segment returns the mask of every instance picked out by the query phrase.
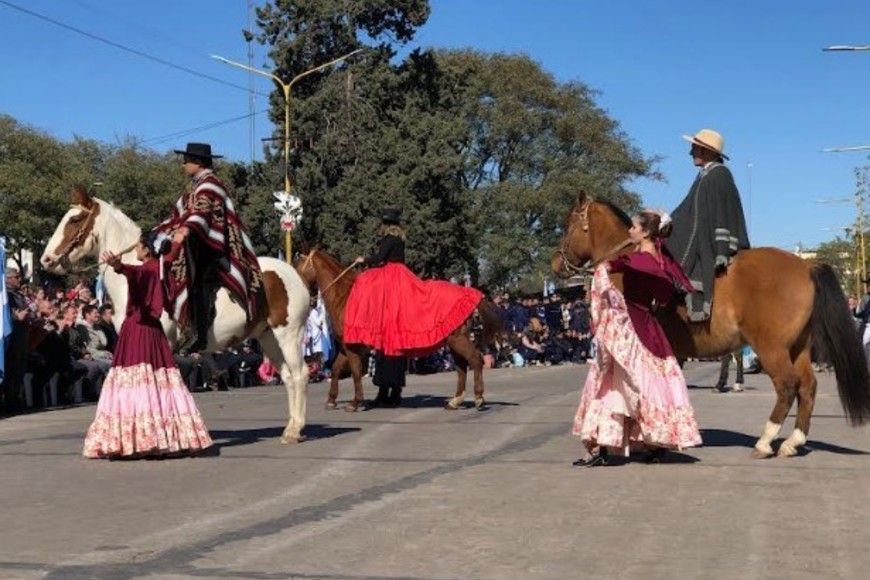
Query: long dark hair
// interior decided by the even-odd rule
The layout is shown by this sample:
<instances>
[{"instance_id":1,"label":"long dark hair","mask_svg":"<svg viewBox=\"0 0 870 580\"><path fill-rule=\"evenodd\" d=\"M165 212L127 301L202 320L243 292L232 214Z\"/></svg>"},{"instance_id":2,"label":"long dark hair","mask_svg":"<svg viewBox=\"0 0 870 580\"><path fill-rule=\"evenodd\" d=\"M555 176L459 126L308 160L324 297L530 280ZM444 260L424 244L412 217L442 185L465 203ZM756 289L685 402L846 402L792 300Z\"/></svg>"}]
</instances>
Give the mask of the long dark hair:
<instances>
[{"instance_id":1,"label":"long dark hair","mask_svg":"<svg viewBox=\"0 0 870 580\"><path fill-rule=\"evenodd\" d=\"M151 256L156 257L168 254L171 248L171 240L163 234L157 231L151 230L141 234L139 241L148 251Z\"/></svg>"},{"instance_id":2,"label":"long dark hair","mask_svg":"<svg viewBox=\"0 0 870 580\"><path fill-rule=\"evenodd\" d=\"M644 231L650 233L650 239L654 242L661 239L665 239L671 235L672 231L672 223L662 224L662 216L657 212L649 210L644 210L637 214L638 223Z\"/></svg>"}]
</instances>

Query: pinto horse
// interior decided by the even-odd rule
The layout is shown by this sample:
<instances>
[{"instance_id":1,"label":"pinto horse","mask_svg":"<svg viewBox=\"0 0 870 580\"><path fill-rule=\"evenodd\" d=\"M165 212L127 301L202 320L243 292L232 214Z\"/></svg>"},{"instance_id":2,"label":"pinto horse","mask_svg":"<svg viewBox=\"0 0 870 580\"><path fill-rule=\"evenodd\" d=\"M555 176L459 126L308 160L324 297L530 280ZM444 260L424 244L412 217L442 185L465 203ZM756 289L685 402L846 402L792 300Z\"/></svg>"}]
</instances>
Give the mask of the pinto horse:
<instances>
[{"instance_id":1,"label":"pinto horse","mask_svg":"<svg viewBox=\"0 0 870 580\"><path fill-rule=\"evenodd\" d=\"M772 379L777 397L773 410L753 451L754 458L765 458L774 455L771 446L796 398L797 414L794 432L780 445L777 456L793 457L806 442L818 384L810 361L813 343L833 362L841 402L847 417L854 426L870 421L870 375L854 322L836 276L830 266L805 260L776 248L759 248L740 252L724 274L716 278L710 321L702 323L687 322L685 305L659 311L659 319L678 357L719 357L749 344L759 356L762 366ZM562 275L581 272L588 261L595 265L634 249L627 237L632 221L616 206L581 193L567 218L559 249L553 254L552 265L554 272ZM621 288L621 275L614 275L614 282Z\"/></svg>"},{"instance_id":2,"label":"pinto horse","mask_svg":"<svg viewBox=\"0 0 870 580\"><path fill-rule=\"evenodd\" d=\"M238 343L249 337L257 339L266 353L279 369L288 395L289 419L281 439L281 443L293 443L301 440L305 424L307 373L302 355L303 334L309 311L308 289L293 267L286 263L272 258L258 258L262 270L266 301L257 318L249 321L243 308L234 302L225 288L217 292L215 320L208 332L208 348L213 350ZM73 192L71 209L64 215L48 243L40 261L47 271L58 274L69 273L86 257L96 257L107 251L117 254L128 251L140 239L141 229L118 208L109 203L80 192ZM128 293L126 277L102 265L105 285L115 307L114 324L119 331L125 315ZM172 345L177 341L177 324L164 313L161 322ZM121 257L124 262L133 263L136 257L128 254Z\"/></svg>"},{"instance_id":3,"label":"pinto horse","mask_svg":"<svg viewBox=\"0 0 870 580\"><path fill-rule=\"evenodd\" d=\"M337 340L340 350L339 356L334 365L326 408L335 410L341 371L348 365L354 382L354 396L344 409L348 411L357 411L364 401L362 385L362 361L366 360L370 347L365 345L345 345L343 339L344 315L348 299L357 274L323 252L314 250L298 259L296 267L300 275L310 286L316 283L330 318L333 335ZM474 376L475 408L480 409L484 407L483 357L470 339L469 320L448 335L447 345L454 357L458 377L455 395L444 407L453 411L461 406L465 398L468 366L472 368ZM485 301L478 308L483 321L483 344L490 344L501 331L501 326L497 316Z\"/></svg>"}]
</instances>

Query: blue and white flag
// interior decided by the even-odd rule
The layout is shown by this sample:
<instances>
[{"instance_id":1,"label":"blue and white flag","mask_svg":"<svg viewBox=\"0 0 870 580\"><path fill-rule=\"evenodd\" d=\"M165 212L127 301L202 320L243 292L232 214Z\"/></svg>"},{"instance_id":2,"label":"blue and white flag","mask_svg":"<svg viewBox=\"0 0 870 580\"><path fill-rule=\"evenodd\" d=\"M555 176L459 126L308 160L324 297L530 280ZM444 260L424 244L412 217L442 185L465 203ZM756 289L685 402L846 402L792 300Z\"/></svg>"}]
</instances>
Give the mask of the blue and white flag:
<instances>
[{"instance_id":1,"label":"blue and white flag","mask_svg":"<svg viewBox=\"0 0 870 580\"><path fill-rule=\"evenodd\" d=\"M323 340L322 344L323 350L323 355L322 359L325 367L329 366L331 361L334 349L332 334L332 324L325 305L322 300L322 295L318 291L318 307L321 307L323 311L323 318L324 322L323 327Z\"/></svg>"},{"instance_id":2,"label":"blue and white flag","mask_svg":"<svg viewBox=\"0 0 870 580\"><path fill-rule=\"evenodd\" d=\"M104 276L102 271L98 276L95 283L95 296L98 302L98 305L101 306L105 304L106 290Z\"/></svg>"},{"instance_id":3,"label":"blue and white flag","mask_svg":"<svg viewBox=\"0 0 870 580\"><path fill-rule=\"evenodd\" d=\"M0 237L0 381L2 381L5 373L5 359L6 341L12 330L12 321L6 285L6 259L5 240Z\"/></svg>"}]
</instances>

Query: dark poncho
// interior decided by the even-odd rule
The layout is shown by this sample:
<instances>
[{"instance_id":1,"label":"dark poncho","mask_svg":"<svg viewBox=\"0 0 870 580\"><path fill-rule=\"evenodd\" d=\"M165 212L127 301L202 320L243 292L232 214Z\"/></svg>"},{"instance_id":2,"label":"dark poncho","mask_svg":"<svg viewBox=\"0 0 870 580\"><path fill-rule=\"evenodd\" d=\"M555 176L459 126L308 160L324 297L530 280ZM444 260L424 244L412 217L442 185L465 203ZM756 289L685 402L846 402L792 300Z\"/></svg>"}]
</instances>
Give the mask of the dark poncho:
<instances>
[{"instance_id":1,"label":"dark poncho","mask_svg":"<svg viewBox=\"0 0 870 580\"><path fill-rule=\"evenodd\" d=\"M730 170L720 163L711 163L699 173L688 194L672 215L673 231L668 243L669 249L688 275L697 292L686 296L690 321L703 321L709 319L711 311L716 267L726 268L738 251L750 247L741 200Z\"/></svg>"}]
</instances>

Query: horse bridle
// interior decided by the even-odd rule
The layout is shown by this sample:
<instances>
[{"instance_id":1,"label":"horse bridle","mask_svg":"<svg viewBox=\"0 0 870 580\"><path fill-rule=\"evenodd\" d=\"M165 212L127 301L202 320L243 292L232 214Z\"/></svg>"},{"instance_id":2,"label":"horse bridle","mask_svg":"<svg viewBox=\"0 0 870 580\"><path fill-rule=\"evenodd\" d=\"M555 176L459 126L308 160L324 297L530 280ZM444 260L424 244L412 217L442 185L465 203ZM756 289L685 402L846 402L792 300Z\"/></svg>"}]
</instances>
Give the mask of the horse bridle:
<instances>
[{"instance_id":1,"label":"horse bridle","mask_svg":"<svg viewBox=\"0 0 870 580\"><path fill-rule=\"evenodd\" d=\"M328 290L346 274L357 265L354 262L340 273L325 287L319 290L322 297L326 292ZM311 267L314 268L312 263L313 255L313 250L307 254L305 258L305 261L302 266L303 269L312 264Z\"/></svg>"},{"instance_id":2,"label":"horse bridle","mask_svg":"<svg viewBox=\"0 0 870 580\"><path fill-rule=\"evenodd\" d=\"M93 220L94 214L93 210L82 206L73 206L80 208L83 212L87 214L87 217L82 219L82 224L68 243L63 251L49 261L49 265L53 266L68 258L69 254L82 242L85 236L86 226L89 220ZM97 236L92 227L90 233L96 240Z\"/></svg>"},{"instance_id":3,"label":"horse bridle","mask_svg":"<svg viewBox=\"0 0 870 580\"><path fill-rule=\"evenodd\" d=\"M578 219L584 232L588 232L589 227L588 220L588 209L592 199L588 197L580 208L574 208L569 217L570 224L567 231L563 235L557 252L561 258L566 270L572 275L584 274L589 271L583 266L576 266L569 259L565 248L566 240L570 238L573 231L577 224ZM575 215L579 217L576 220L572 219Z\"/></svg>"},{"instance_id":4,"label":"horse bridle","mask_svg":"<svg viewBox=\"0 0 870 580\"><path fill-rule=\"evenodd\" d=\"M580 266L575 265L568 259L565 247L565 240L569 238L578 221L584 232L588 233L589 227L588 213L590 204L594 201L591 196L587 196L585 201L580 208L575 208L570 215L569 219L575 215L578 216L576 220L570 220L571 224L563 236L559 247L557 251L561 257L566 270L573 275L586 274L594 270L600 264L634 243L629 237L615 245L602 255L599 259L592 262L590 267Z\"/></svg>"}]
</instances>

